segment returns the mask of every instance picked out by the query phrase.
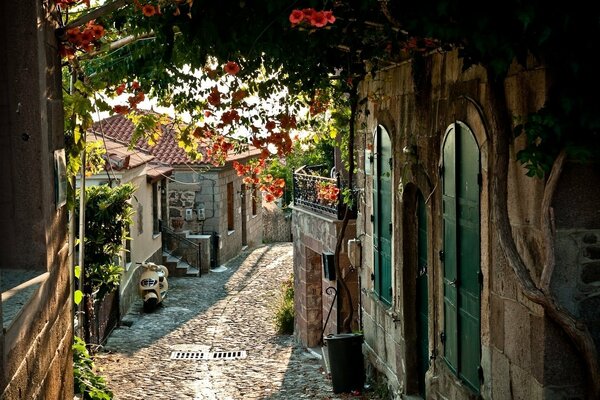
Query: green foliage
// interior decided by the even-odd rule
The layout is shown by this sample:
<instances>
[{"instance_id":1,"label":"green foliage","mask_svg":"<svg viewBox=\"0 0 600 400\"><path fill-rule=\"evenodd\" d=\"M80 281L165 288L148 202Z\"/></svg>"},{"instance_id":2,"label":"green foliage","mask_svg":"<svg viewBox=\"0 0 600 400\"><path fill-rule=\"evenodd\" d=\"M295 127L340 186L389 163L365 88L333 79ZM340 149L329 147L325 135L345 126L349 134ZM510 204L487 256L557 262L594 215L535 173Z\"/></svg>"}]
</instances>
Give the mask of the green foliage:
<instances>
[{"instance_id":1,"label":"green foliage","mask_svg":"<svg viewBox=\"0 0 600 400\"><path fill-rule=\"evenodd\" d=\"M131 221L133 211L130 201L135 189L130 183L113 188L106 186L92 186L86 188L86 203L85 214L86 218L84 247L85 253L85 266L84 293L89 294L99 292L97 296L101 298L104 293L109 292L119 285L122 269L116 261L122 249Z\"/></svg>"},{"instance_id":2,"label":"green foliage","mask_svg":"<svg viewBox=\"0 0 600 400\"><path fill-rule=\"evenodd\" d=\"M274 319L277 331L280 334L293 334L294 328L294 298L293 275L281 285L281 292Z\"/></svg>"},{"instance_id":3,"label":"green foliage","mask_svg":"<svg viewBox=\"0 0 600 400\"><path fill-rule=\"evenodd\" d=\"M559 13L546 3L538 0L525 2L513 0L485 2L446 0L427 0L409 3L371 0L335 2L308 0L292 3L285 0L226 3L197 1L191 2L163 2L161 14L149 18L130 5L97 19L107 28L106 42L137 34L142 38L103 53L101 57L79 57L79 66L88 88L112 90L125 81L139 81L145 94L158 98L161 105L173 105L178 112L188 111L194 120L202 122L209 86L204 85L206 73L199 77L197 72L208 66L221 66L228 61L237 61L241 67L239 83L232 83L231 90L242 86L263 100L285 88L280 106L285 110L305 104L319 91L331 92L342 98L365 74L376 75L378 70L398 61L421 56L434 48L444 50L459 49L465 69L473 65L483 66L494 80L503 80L516 62L528 68L541 63L549 73L547 102L538 116L556 120L555 128L535 121L535 114L528 116L528 147L519 157L533 176L542 176L557 153L565 146L575 149L598 147L600 124L599 103L596 94L600 88L600 60L596 56L595 39L600 32L598 14L577 3L564 4ZM307 7L332 10L337 20L321 30L292 27L288 18L292 9ZM76 84L65 108L81 115L89 115L89 96L81 85ZM88 123L87 116L67 127L75 142ZM186 136L179 141L191 149L192 141ZM541 131L547 136L539 141Z\"/></svg>"},{"instance_id":4,"label":"green foliage","mask_svg":"<svg viewBox=\"0 0 600 400\"><path fill-rule=\"evenodd\" d=\"M73 346L72 344L73 354L74 381L75 393L83 396L82 400L111 400L114 394L109 389L103 377L96 374L95 366L93 360L88 351L85 342L80 338L75 335Z\"/></svg>"}]
</instances>

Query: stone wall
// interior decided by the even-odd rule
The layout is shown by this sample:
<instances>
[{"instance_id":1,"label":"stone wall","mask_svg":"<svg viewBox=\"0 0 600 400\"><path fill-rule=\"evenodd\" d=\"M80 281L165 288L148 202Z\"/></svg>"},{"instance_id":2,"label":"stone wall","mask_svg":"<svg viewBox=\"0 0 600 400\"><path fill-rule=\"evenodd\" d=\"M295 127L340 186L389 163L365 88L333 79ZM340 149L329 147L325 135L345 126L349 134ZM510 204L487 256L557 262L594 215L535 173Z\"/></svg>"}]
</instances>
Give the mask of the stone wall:
<instances>
[{"instance_id":1,"label":"stone wall","mask_svg":"<svg viewBox=\"0 0 600 400\"><path fill-rule=\"evenodd\" d=\"M73 322L69 252L67 241L67 208L57 201L55 179L62 182L55 169L54 151L64 148L64 119L62 105L61 69L55 32L57 25L47 8L53 3L25 0L14 4L0 2L0 25L7 28L0 35L0 50L5 58L0 65L0 163L4 189L0 205L0 268L3 278L12 273L22 278L23 286L7 287L7 279L0 280L2 299L0 308L5 309L17 305L19 309L7 323L2 312L3 324L0 336L2 363L0 370L0 399L36 399L61 400L73 397L73 373L72 360ZM12 304L14 299L20 299L18 304Z\"/></svg>"},{"instance_id":2,"label":"stone wall","mask_svg":"<svg viewBox=\"0 0 600 400\"><path fill-rule=\"evenodd\" d=\"M323 253L334 253L335 247L340 230L342 221L336 220L307 211L299 207L294 207L292 211L292 231L294 239L294 282L295 324L294 333L299 342L308 347L312 347L322 344L323 335L334 333L340 333L341 323L349 313L345 295L340 284L338 275L333 280L325 276L322 258ZM347 227L340 256L340 267L343 276L350 289L353 302L353 317L352 330L359 329L358 312L358 284L356 271L350 268L350 263L348 258L347 243L348 239L354 238L356 228L353 220ZM336 298L334 291L327 289L332 286L338 293Z\"/></svg>"},{"instance_id":3,"label":"stone wall","mask_svg":"<svg viewBox=\"0 0 600 400\"><path fill-rule=\"evenodd\" d=\"M256 213L253 214L252 203L252 192L247 189L242 193L242 180L228 163L223 168L212 168L207 172L200 173L184 169L177 169L173 176L174 180L168 185L168 196L169 228L186 235L188 239L199 242L204 247L210 245L211 258L216 257L218 266L238 255L244 246L256 246L261 244L263 239L262 212L262 199L259 193L257 199ZM228 230L227 187L229 183L233 184L233 214L234 230ZM213 248L211 242L202 237L215 233L218 238L218 246ZM204 209L204 219L198 219L198 208ZM175 220L182 220L182 225L178 227L173 226ZM191 210L191 218L186 219L186 210Z\"/></svg>"},{"instance_id":4,"label":"stone wall","mask_svg":"<svg viewBox=\"0 0 600 400\"><path fill-rule=\"evenodd\" d=\"M288 242L292 240L291 235L291 210L282 210L276 203L264 203L262 212L263 214L263 224L264 228L263 239L264 243L281 242Z\"/></svg>"},{"instance_id":5,"label":"stone wall","mask_svg":"<svg viewBox=\"0 0 600 400\"><path fill-rule=\"evenodd\" d=\"M362 113L356 126L365 126L355 143L358 170L356 181L361 196L356 224L363 251L360 273L362 314L365 340L364 349L373 371L386 378L394 398L416 393L417 387L415 370L416 348L414 308L414 282L408 272L417 242L406 227L415 210L409 206L414 201L406 197L406 190L420 191L425 199L428 217L429 330L428 335L431 364L426 375L427 398L471 399L478 397L500 399L582 398L582 380L585 374L569 340L546 315L542 308L525 297L500 247L491 216L490 181L494 166L490 153L494 134L487 131L486 77L484 71L475 67L464 70L456 52L432 55L428 61L428 75L419 88L415 88L409 62L378 73L376 79L366 78L361 92L378 93L368 103L368 113ZM480 153L481 175L480 209L481 305L481 385L479 394L470 389L451 371L443 357L444 298L442 276L443 226L440 170L441 150L446 130L457 121L463 122L473 132ZM567 191L571 196L558 195L555 207L556 221L578 221L569 231L557 230L557 267L553 288L565 304L588 321L590 327L598 326L596 273L598 214L598 192L597 173L580 173L584 180ZM391 307L379 301L374 293L372 280L374 252L372 214L373 185L372 166L368 157L373 146L373 133L378 124L382 124L391 135L393 159L392 179L394 191L391 200L393 231L392 266L393 298ZM542 269L543 247L539 215L544 188L543 180L526 177L526 171L516 160L515 155L523 144L521 137L511 145L511 163L509 169L508 205L513 234L518 248L536 281ZM508 106L513 115L525 115L540 108L545 101L546 72L531 60L526 70L515 66L506 82ZM582 191L590 194L581 204L573 205L573 197L581 197ZM570 180L572 175L567 168L564 179Z\"/></svg>"}]
</instances>

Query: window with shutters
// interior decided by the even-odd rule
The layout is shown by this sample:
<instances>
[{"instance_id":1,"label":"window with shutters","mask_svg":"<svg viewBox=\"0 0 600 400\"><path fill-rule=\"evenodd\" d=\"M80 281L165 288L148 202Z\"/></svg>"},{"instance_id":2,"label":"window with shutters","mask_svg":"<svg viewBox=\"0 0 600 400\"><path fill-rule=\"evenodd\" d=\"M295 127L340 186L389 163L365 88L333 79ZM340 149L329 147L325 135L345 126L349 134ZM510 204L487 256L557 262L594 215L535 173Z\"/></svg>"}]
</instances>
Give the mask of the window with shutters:
<instances>
[{"instance_id":1,"label":"window with shutters","mask_svg":"<svg viewBox=\"0 0 600 400\"><path fill-rule=\"evenodd\" d=\"M159 196L158 183L154 182L152 185L152 212L153 234L157 236L160 232L159 213Z\"/></svg>"},{"instance_id":2,"label":"window with shutters","mask_svg":"<svg viewBox=\"0 0 600 400\"><path fill-rule=\"evenodd\" d=\"M234 216L234 191L233 182L229 182L227 185L227 227L229 231L233 231L235 229Z\"/></svg>"},{"instance_id":3,"label":"window with shutters","mask_svg":"<svg viewBox=\"0 0 600 400\"><path fill-rule=\"evenodd\" d=\"M373 233L374 267L373 275L374 283L374 291L379 299L387 305L391 305L393 293L392 284L392 271L391 252L392 234L393 230L392 221L392 153L391 142L388 132L383 126L379 125L375 133L374 144L373 213Z\"/></svg>"}]
</instances>

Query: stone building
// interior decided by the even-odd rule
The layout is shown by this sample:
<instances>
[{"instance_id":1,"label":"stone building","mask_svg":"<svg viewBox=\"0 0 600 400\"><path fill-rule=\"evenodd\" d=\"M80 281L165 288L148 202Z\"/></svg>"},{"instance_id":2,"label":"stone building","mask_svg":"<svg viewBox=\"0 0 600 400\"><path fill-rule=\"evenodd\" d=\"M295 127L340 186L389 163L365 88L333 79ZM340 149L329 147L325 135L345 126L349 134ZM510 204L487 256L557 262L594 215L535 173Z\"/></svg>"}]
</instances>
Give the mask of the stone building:
<instances>
[{"instance_id":1,"label":"stone building","mask_svg":"<svg viewBox=\"0 0 600 400\"><path fill-rule=\"evenodd\" d=\"M69 265L69 248L67 238L67 208L65 204L66 189L61 68L55 30L58 25L48 8L50 3L31 0L16 2L0 2L0 50L4 59L0 64L0 165L3 172L3 193L0 204L0 319L2 326L0 333L0 399L36 399L61 400L73 397L73 370L72 366L73 318L72 278Z\"/></svg>"},{"instance_id":2,"label":"stone building","mask_svg":"<svg viewBox=\"0 0 600 400\"><path fill-rule=\"evenodd\" d=\"M500 225L493 210L493 183L498 171L495 134L489 126L495 111L487 96L490 90L485 70L476 66L465 70L457 52L429 54L426 79L415 85L410 61L387 68L361 82L360 97L368 99L358 113L355 147L357 170L355 181L358 202L356 219L351 219L341 244L340 266L354 293L359 293L355 325L364 335L363 351L368 373L388 386L392 398L463 399L586 399L587 367L568 335L545 308L529 299L503 247ZM582 163L567 158L555 189L550 190L546 179L528 177L515 155L524 145L524 137L518 137L509 144L508 186L504 191L510 224L510 235L534 285L555 298L560 309L565 309L587 326L598 349L600 342L599 281L600 206L596 200L600 194L600 170L597 163ZM339 322L348 310L333 312L336 323L325 325L331 297L325 291L331 284L339 289L339 283L328 281L325 256L332 252L339 234L340 220L320 210L294 203L293 228L295 256L296 335L305 346L321 343L323 335L339 329ZM508 109L512 117L524 116L541 108L545 102L548 74L543 67L530 59L527 67L513 66L505 82ZM547 214L554 216L551 223L544 222ZM554 263L553 273L543 266Z\"/></svg>"},{"instance_id":3,"label":"stone building","mask_svg":"<svg viewBox=\"0 0 600 400\"><path fill-rule=\"evenodd\" d=\"M486 97L490 89L484 69L474 67L464 70L457 52L430 54L430 74L426 84L415 87L409 62L381 71L375 79L367 79L361 88L363 94L376 93L367 104L369 113L361 113L357 125L366 126L355 142L359 154L357 184L361 195L355 229L362 246L362 258L359 270L361 286L361 325L365 335L364 353L372 370L385 377L396 399L403 395L418 395L424 398L563 399L585 398L585 366L573 343L543 307L528 299L501 246L499 225L492 210L492 181L499 167L493 145L496 138L488 122L495 112ZM567 160L550 205L554 217L552 238L546 242L543 208L546 180L526 176L527 171L515 158L524 141L520 136L510 144L507 201L511 233L517 248L535 284L543 288L543 268L548 249L554 247L555 272L549 277L552 295L575 316L587 324L598 345L599 337L597 250L600 229L598 197L600 178L598 165ZM514 66L505 82L509 112L513 117L524 116L543 107L548 76L544 67L531 61L526 68Z\"/></svg>"},{"instance_id":4,"label":"stone building","mask_svg":"<svg viewBox=\"0 0 600 400\"><path fill-rule=\"evenodd\" d=\"M164 126L162 136L157 144L153 146L142 140L136 146L155 157L156 161L165 167L172 168L172 174L163 177L166 181L166 185L161 186L161 231L168 230L168 235L178 235L176 239L182 247L186 242L199 244L201 272L208 272L209 268L214 268L234 257L246 246L254 246L262 243L263 232L262 219L262 194L244 184L233 167L233 161L245 163L261 154L256 150L251 150L238 154L230 154L223 166L215 166L192 160L178 144L171 129ZM124 143L130 142L134 129L133 123L122 115L115 115L94 123L94 132L102 133L105 137ZM171 246L166 242L167 249Z\"/></svg>"},{"instance_id":5,"label":"stone building","mask_svg":"<svg viewBox=\"0 0 600 400\"><path fill-rule=\"evenodd\" d=\"M159 264L163 264L163 246L160 225L162 214L166 208L166 198L167 178L172 174L172 168L157 163L155 157L140 149L130 149L127 144L116 142L106 137L102 138L93 132L87 135L87 142L101 141L106 151L105 157L107 161L103 170L97 174L86 177L86 187L98 185L107 185L114 187L124 184L132 184L135 188L135 192L131 202L133 214L125 249L120 258L120 262L123 272L118 289L118 319L125 315L132 305L139 299L138 286L142 268L136 268L136 262L150 261ZM80 177L77 177L77 185L80 186Z\"/></svg>"}]
</instances>

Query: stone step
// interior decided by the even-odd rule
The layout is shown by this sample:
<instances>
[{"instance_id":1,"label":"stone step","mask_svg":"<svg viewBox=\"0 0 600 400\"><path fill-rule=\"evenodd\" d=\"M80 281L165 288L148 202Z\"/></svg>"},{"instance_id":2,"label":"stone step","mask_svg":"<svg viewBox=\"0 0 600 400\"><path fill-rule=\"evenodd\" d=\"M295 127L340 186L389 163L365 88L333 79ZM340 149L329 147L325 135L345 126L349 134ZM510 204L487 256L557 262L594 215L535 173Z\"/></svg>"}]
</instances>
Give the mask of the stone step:
<instances>
[{"instance_id":1,"label":"stone step","mask_svg":"<svg viewBox=\"0 0 600 400\"><path fill-rule=\"evenodd\" d=\"M174 256L166 252L163 252L163 262L169 271L169 276L177 277L194 276L199 276L199 271L185 262Z\"/></svg>"}]
</instances>

